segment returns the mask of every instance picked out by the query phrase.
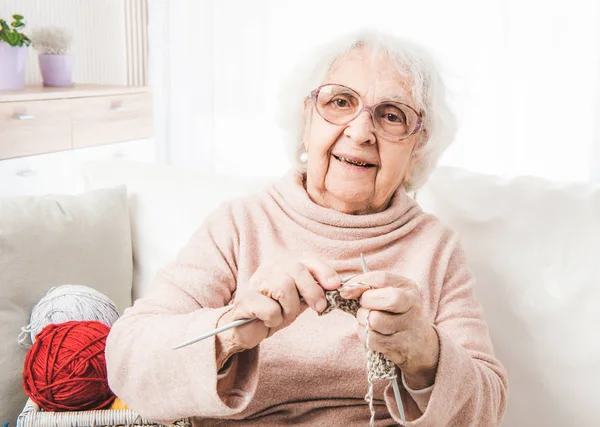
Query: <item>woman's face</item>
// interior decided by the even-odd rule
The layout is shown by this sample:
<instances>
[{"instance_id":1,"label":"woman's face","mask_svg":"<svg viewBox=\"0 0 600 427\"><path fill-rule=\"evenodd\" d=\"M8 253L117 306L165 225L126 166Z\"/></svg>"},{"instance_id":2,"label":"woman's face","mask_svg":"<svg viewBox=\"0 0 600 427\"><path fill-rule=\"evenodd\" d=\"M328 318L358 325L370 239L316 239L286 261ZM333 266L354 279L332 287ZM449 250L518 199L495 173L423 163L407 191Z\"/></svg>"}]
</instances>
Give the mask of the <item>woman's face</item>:
<instances>
[{"instance_id":1,"label":"woman's face","mask_svg":"<svg viewBox=\"0 0 600 427\"><path fill-rule=\"evenodd\" d=\"M319 115L312 100L308 100L312 109L310 123L304 137L304 146L308 153L306 188L309 196L315 203L349 214L364 214L382 211L387 207L392 196L403 181L408 178L414 165L413 151L415 146L423 136L423 132L419 132L401 141L390 140L376 134L370 112L365 111L345 125L336 125L328 122ZM385 100L399 100L415 109L415 104L410 93L410 89L387 58L382 56L373 60L367 58L361 49L355 49L330 70L323 84L340 84L352 89L361 96L364 105L373 105ZM365 163L372 166L362 166L350 164L343 159Z\"/></svg>"}]
</instances>

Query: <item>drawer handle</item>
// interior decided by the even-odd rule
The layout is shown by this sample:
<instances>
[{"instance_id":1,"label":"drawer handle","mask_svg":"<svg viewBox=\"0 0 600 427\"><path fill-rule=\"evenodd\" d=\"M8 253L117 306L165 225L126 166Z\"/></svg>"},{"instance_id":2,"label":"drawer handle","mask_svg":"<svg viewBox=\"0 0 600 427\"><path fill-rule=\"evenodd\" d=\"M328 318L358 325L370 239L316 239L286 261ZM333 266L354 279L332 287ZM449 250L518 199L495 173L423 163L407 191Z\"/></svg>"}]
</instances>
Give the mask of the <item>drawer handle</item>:
<instances>
[{"instance_id":1,"label":"drawer handle","mask_svg":"<svg viewBox=\"0 0 600 427\"><path fill-rule=\"evenodd\" d=\"M27 177L37 175L37 171L36 171L32 169L23 169L16 172L16 175L22 177Z\"/></svg>"},{"instance_id":2,"label":"drawer handle","mask_svg":"<svg viewBox=\"0 0 600 427\"><path fill-rule=\"evenodd\" d=\"M128 109L127 107L120 105L116 105L111 107L111 110L115 112L120 112L127 111Z\"/></svg>"},{"instance_id":3,"label":"drawer handle","mask_svg":"<svg viewBox=\"0 0 600 427\"><path fill-rule=\"evenodd\" d=\"M35 116L28 114L15 114L14 117L17 120L31 120L35 119Z\"/></svg>"}]
</instances>

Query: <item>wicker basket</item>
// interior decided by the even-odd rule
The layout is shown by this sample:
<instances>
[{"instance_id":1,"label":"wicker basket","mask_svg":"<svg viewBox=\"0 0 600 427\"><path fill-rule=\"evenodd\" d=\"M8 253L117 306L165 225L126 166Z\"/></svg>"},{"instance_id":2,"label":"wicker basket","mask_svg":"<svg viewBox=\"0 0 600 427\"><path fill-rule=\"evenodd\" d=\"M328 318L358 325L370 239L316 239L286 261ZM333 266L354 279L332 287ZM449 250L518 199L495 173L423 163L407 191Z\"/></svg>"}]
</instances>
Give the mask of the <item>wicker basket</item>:
<instances>
[{"instance_id":1,"label":"wicker basket","mask_svg":"<svg viewBox=\"0 0 600 427\"><path fill-rule=\"evenodd\" d=\"M17 427L91 427L114 426L146 426L150 427L163 426L163 424L159 424L142 417L131 410L102 410L86 411L64 412L48 412L40 410L39 406L29 398L23 410L17 419ZM191 422L188 418L176 422L170 426L183 427L191 427Z\"/></svg>"}]
</instances>

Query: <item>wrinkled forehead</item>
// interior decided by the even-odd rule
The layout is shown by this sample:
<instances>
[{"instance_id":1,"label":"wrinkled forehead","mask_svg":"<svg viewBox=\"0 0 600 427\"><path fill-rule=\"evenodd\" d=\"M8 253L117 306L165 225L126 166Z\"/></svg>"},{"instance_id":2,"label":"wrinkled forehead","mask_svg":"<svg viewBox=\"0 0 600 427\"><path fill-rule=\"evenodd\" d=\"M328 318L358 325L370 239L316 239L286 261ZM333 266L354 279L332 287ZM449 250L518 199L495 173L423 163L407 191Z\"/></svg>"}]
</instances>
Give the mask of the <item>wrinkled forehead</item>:
<instances>
[{"instance_id":1,"label":"wrinkled forehead","mask_svg":"<svg viewBox=\"0 0 600 427\"><path fill-rule=\"evenodd\" d=\"M352 88L364 98L368 103L374 103L384 100L392 100L414 105L414 98L412 94L412 81L390 56L382 52L372 52L362 48L356 48L336 60L329 69L322 84L336 83Z\"/></svg>"}]
</instances>

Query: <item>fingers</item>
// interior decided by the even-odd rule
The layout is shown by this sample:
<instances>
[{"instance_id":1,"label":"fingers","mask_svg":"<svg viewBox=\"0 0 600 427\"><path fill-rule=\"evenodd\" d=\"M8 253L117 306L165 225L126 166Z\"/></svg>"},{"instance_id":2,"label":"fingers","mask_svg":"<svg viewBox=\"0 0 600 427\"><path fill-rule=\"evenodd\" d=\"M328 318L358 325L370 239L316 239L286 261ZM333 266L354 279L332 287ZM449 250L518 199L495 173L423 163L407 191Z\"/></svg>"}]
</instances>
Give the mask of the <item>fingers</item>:
<instances>
[{"instance_id":1,"label":"fingers","mask_svg":"<svg viewBox=\"0 0 600 427\"><path fill-rule=\"evenodd\" d=\"M345 286L355 283L368 283L373 288L377 288L394 287L398 288L403 287L411 287L414 283L413 281L405 277L392 273L384 271L372 271L374 272L363 273L356 276L347 282Z\"/></svg>"},{"instance_id":2,"label":"fingers","mask_svg":"<svg viewBox=\"0 0 600 427\"><path fill-rule=\"evenodd\" d=\"M301 313L301 307L300 296L297 290L294 278L284 272L273 272L269 280L261 280L257 287L257 291L261 294L270 298L278 302L282 310L284 318L292 317L291 322Z\"/></svg>"},{"instance_id":3,"label":"fingers","mask_svg":"<svg viewBox=\"0 0 600 427\"><path fill-rule=\"evenodd\" d=\"M398 366L402 366L406 361L404 356L401 356L404 354L403 347L407 346L406 340L408 334L397 333L389 335L385 335L377 332L371 329L369 332L369 339L368 348L374 351L384 354ZM358 324L357 333L362 344L366 346L366 326Z\"/></svg>"},{"instance_id":4,"label":"fingers","mask_svg":"<svg viewBox=\"0 0 600 427\"><path fill-rule=\"evenodd\" d=\"M298 294L304 299L307 305L317 312L323 311L326 307L327 302L326 302L323 288L318 284L308 268L303 264L299 262L295 262L284 267L287 273L293 281Z\"/></svg>"},{"instance_id":5,"label":"fingers","mask_svg":"<svg viewBox=\"0 0 600 427\"><path fill-rule=\"evenodd\" d=\"M236 304L235 311L235 317L236 319L256 317L264 323L267 328L278 328L284 321L284 316L282 310L282 306L275 300L267 296L257 293L249 293L245 298L241 299L239 303Z\"/></svg>"},{"instance_id":6,"label":"fingers","mask_svg":"<svg viewBox=\"0 0 600 427\"><path fill-rule=\"evenodd\" d=\"M338 288L341 283L340 278L336 271L329 265L319 260L313 259L304 259L300 261L307 269L321 287L327 290L333 290Z\"/></svg>"},{"instance_id":7,"label":"fingers","mask_svg":"<svg viewBox=\"0 0 600 427\"><path fill-rule=\"evenodd\" d=\"M339 276L335 270L324 262L313 259L306 259L299 261L293 261L285 264L280 267L281 271L289 275L293 280L298 293L313 310L320 312L326 308L327 304L325 297L324 289L335 289L341 285Z\"/></svg>"},{"instance_id":8,"label":"fingers","mask_svg":"<svg viewBox=\"0 0 600 427\"><path fill-rule=\"evenodd\" d=\"M360 298L360 303L363 308L374 310L384 311L397 314L401 314L406 313L412 309L415 305L421 305L420 297L415 289L401 289L389 287L388 288L368 290L364 292Z\"/></svg>"},{"instance_id":9,"label":"fingers","mask_svg":"<svg viewBox=\"0 0 600 427\"><path fill-rule=\"evenodd\" d=\"M327 305L324 289L334 289L340 286L340 278L334 269L322 261L309 259L309 260L283 262L275 265L266 265L259 268L252 277L249 284L252 292L257 293L277 302L281 313L283 326L286 326L294 321L299 314L305 309L307 305L317 312L323 311ZM246 295L244 299L249 308L255 302Z\"/></svg>"},{"instance_id":10,"label":"fingers","mask_svg":"<svg viewBox=\"0 0 600 427\"><path fill-rule=\"evenodd\" d=\"M334 289L340 286L340 279L335 270L323 262L315 260L275 263L262 266L257 269L245 289L238 289L235 299L234 308L226 318L231 316L233 320L244 318L256 318L261 321L251 322L226 332L224 336L236 345L242 348L252 348L269 336L290 324L306 309L307 305L319 312L323 311L327 304L325 297L324 289Z\"/></svg>"},{"instance_id":11,"label":"fingers","mask_svg":"<svg viewBox=\"0 0 600 427\"><path fill-rule=\"evenodd\" d=\"M418 293L418 288L412 280L396 274L382 271L378 271L361 274L356 276L342 286L342 290L340 292L342 297L348 299L359 299L366 291L393 288L404 289L415 289ZM384 297L385 293L381 295Z\"/></svg>"},{"instance_id":12,"label":"fingers","mask_svg":"<svg viewBox=\"0 0 600 427\"><path fill-rule=\"evenodd\" d=\"M272 269L268 276L261 274L257 277L253 277L251 286L255 294L265 297L276 303L282 318L283 326L291 324L305 308L301 302L294 278L285 272ZM248 304L252 304L255 300L248 298ZM262 299L257 300L262 302Z\"/></svg>"},{"instance_id":13,"label":"fingers","mask_svg":"<svg viewBox=\"0 0 600 427\"><path fill-rule=\"evenodd\" d=\"M389 313L387 312L360 308L357 313L357 321L360 326L365 327L367 326L367 316L368 318L368 324L372 331L385 335L390 335L413 328L415 325L415 317L412 312L401 315Z\"/></svg>"},{"instance_id":14,"label":"fingers","mask_svg":"<svg viewBox=\"0 0 600 427\"><path fill-rule=\"evenodd\" d=\"M231 329L220 334L220 340L226 343L230 343L232 347L247 349L253 348L270 335L280 328L284 321L281 307L278 302L261 294L252 292L245 295L236 302L233 309L222 318L225 325L235 320L249 318L258 318L260 321L251 322Z\"/></svg>"},{"instance_id":15,"label":"fingers","mask_svg":"<svg viewBox=\"0 0 600 427\"><path fill-rule=\"evenodd\" d=\"M347 299L358 299L366 290L372 289L369 285L365 283L353 282L353 283L349 281L340 288L340 297Z\"/></svg>"}]
</instances>

